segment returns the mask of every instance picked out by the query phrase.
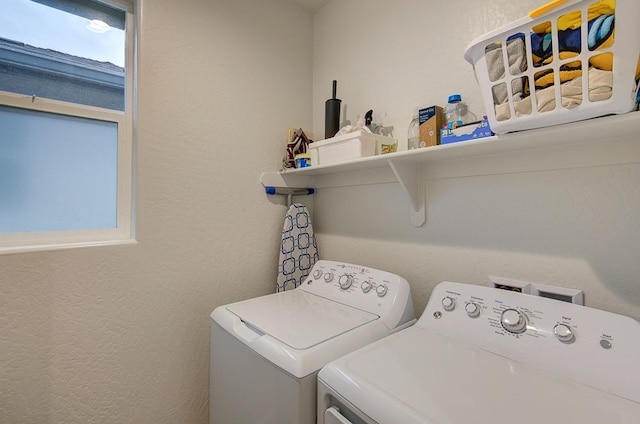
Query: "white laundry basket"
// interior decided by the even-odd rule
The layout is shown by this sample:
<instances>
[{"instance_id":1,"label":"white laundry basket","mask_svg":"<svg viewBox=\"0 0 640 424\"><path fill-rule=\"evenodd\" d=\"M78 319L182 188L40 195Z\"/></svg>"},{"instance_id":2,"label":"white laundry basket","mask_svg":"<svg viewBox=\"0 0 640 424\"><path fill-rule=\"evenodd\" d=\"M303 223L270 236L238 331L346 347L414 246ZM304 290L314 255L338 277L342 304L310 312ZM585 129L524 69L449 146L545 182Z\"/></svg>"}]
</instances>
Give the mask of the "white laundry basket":
<instances>
[{"instance_id":1,"label":"white laundry basket","mask_svg":"<svg viewBox=\"0 0 640 424\"><path fill-rule=\"evenodd\" d=\"M555 0L529 13L527 17L477 38L466 48L465 59L473 65L482 93L486 111L492 130L498 134L571 122L611 114L628 113L636 107L637 77L640 66L640 0Z\"/></svg>"}]
</instances>

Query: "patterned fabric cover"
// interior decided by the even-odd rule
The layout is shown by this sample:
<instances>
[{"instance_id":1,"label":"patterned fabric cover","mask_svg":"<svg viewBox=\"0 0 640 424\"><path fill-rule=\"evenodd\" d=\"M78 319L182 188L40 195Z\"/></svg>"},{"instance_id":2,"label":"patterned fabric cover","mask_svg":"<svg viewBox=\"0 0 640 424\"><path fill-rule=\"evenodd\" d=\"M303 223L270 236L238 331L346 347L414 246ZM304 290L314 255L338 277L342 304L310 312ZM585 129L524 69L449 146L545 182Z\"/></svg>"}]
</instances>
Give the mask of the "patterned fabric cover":
<instances>
[{"instance_id":1,"label":"patterned fabric cover","mask_svg":"<svg viewBox=\"0 0 640 424\"><path fill-rule=\"evenodd\" d=\"M289 209L285 217L281 240L276 292L280 292L293 289L299 286L309 274L311 270L318 258L317 247L308 210L303 204L298 203L294 203Z\"/></svg>"}]
</instances>

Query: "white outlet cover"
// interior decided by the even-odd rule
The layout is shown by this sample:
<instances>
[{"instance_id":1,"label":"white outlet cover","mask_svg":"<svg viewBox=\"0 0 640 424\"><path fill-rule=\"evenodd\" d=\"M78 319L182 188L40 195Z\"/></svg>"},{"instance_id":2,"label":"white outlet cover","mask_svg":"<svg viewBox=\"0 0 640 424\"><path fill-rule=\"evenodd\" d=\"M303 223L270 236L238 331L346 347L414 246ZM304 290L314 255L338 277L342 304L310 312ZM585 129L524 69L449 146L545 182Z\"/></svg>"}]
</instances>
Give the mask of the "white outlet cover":
<instances>
[{"instance_id":1,"label":"white outlet cover","mask_svg":"<svg viewBox=\"0 0 640 424\"><path fill-rule=\"evenodd\" d=\"M583 291L578 289L565 288L561 287L546 285L542 284L534 283L531 286L531 294L536 296L540 296L540 292L544 292L549 293L570 297L572 303L579 305L584 305L584 298Z\"/></svg>"}]
</instances>

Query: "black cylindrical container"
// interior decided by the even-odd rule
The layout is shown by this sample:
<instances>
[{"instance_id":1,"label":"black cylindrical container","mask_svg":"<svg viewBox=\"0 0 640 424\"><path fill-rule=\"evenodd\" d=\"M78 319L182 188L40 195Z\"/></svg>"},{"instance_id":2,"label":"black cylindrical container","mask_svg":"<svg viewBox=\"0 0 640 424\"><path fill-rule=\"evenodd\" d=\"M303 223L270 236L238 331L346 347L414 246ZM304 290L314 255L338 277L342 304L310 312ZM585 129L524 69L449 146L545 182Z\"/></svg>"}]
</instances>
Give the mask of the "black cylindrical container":
<instances>
[{"instance_id":1,"label":"black cylindrical container","mask_svg":"<svg viewBox=\"0 0 640 424\"><path fill-rule=\"evenodd\" d=\"M336 98L337 85L337 81L335 79L333 82L333 96L325 102L325 139L331 138L338 132L339 128L340 110L341 104L341 100Z\"/></svg>"}]
</instances>

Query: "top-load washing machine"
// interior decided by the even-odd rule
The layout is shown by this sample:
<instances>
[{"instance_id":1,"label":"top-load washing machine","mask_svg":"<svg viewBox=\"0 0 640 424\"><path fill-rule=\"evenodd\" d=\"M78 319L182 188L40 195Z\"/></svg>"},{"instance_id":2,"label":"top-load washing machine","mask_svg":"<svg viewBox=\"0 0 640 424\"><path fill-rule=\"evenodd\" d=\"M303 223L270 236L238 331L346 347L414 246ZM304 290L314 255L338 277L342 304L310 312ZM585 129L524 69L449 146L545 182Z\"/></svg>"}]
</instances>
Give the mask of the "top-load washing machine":
<instances>
[{"instance_id":1,"label":"top-load washing machine","mask_svg":"<svg viewBox=\"0 0 640 424\"><path fill-rule=\"evenodd\" d=\"M316 263L307 279L296 289L217 307L211 315L210 354L210 424L312 424L316 422L317 373L326 363L356 349L414 324L415 316L409 286L406 280L394 274L362 266L322 260Z\"/></svg>"},{"instance_id":2,"label":"top-load washing machine","mask_svg":"<svg viewBox=\"0 0 640 424\"><path fill-rule=\"evenodd\" d=\"M330 363L319 373L318 424L325 424L504 424L508 423L531 424L623 424L640 423L640 323L627 317L560 301L467 284L444 282L435 287L425 311L415 325Z\"/></svg>"}]
</instances>

